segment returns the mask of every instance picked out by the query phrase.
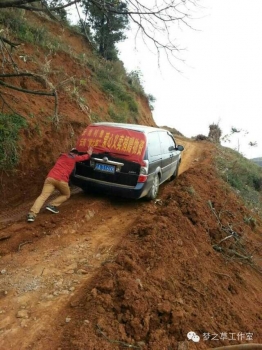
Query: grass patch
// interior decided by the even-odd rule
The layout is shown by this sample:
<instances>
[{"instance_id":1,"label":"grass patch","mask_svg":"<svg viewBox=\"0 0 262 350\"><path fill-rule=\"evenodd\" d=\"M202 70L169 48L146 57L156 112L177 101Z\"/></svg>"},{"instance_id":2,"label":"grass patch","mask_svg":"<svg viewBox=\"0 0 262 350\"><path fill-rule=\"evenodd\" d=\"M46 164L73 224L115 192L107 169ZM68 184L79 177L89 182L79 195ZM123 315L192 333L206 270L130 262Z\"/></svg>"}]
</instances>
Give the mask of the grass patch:
<instances>
[{"instance_id":1,"label":"grass patch","mask_svg":"<svg viewBox=\"0 0 262 350\"><path fill-rule=\"evenodd\" d=\"M139 109L136 100L137 93L146 96L141 85L140 85L134 89L134 84L132 84L129 76L126 72L122 62L120 61L106 61L96 56L92 57L88 57L81 55L79 59L83 65L84 60L94 74L94 77L100 87L107 95L114 105L114 108L110 107L109 112L110 117L116 122L127 122L127 120L135 122L138 120Z\"/></svg>"},{"instance_id":2,"label":"grass patch","mask_svg":"<svg viewBox=\"0 0 262 350\"><path fill-rule=\"evenodd\" d=\"M62 44L57 38L50 35L46 28L32 25L32 24L28 22L24 15L25 12L23 10L13 9L3 9L0 13L0 28L6 29L7 28L13 32L16 36L16 37L22 41L28 42L52 50L57 51L62 48Z\"/></svg>"},{"instance_id":3,"label":"grass patch","mask_svg":"<svg viewBox=\"0 0 262 350\"><path fill-rule=\"evenodd\" d=\"M120 123L126 123L127 121L127 115L124 114L124 112L116 112L113 106L111 105L108 112L110 116L115 122Z\"/></svg>"},{"instance_id":4,"label":"grass patch","mask_svg":"<svg viewBox=\"0 0 262 350\"><path fill-rule=\"evenodd\" d=\"M0 169L7 170L14 168L17 164L19 160L19 152L20 148L18 145L19 137L19 133L20 129L27 127L27 123L25 119L18 115L14 114L10 115L4 114L0 114Z\"/></svg>"},{"instance_id":5,"label":"grass patch","mask_svg":"<svg viewBox=\"0 0 262 350\"><path fill-rule=\"evenodd\" d=\"M106 81L102 83L102 89L112 97L117 105L122 105L119 107L123 107L124 106L120 103L122 102L126 102L126 107L130 112L134 112L138 113L138 107L134 99L123 87L123 86L118 83L116 83L113 81Z\"/></svg>"},{"instance_id":6,"label":"grass patch","mask_svg":"<svg viewBox=\"0 0 262 350\"><path fill-rule=\"evenodd\" d=\"M223 179L228 182L233 189L242 197L247 205L260 211L262 210L262 205L261 201L262 195L262 168L260 167L237 152L228 148L222 147L218 149L218 155L216 159L217 168Z\"/></svg>"},{"instance_id":7,"label":"grass patch","mask_svg":"<svg viewBox=\"0 0 262 350\"><path fill-rule=\"evenodd\" d=\"M137 95L143 95L148 99L151 110L154 99L151 95L146 95L141 82L142 76L139 71L135 71L127 73L121 60L112 61L108 61L93 53L91 54L82 53L78 55L74 54L70 46L66 45L55 36L51 35L45 27L40 27L29 22L25 16L26 11L17 9L4 9L0 11L0 29L6 30L7 29L17 38L21 40L43 48L53 52L59 51L63 51L67 53L81 64L88 67L93 72L92 77L92 81L98 85L105 93L114 106L114 111L109 113L113 121L125 120L136 123L140 119L139 111L139 107L137 103ZM80 96L81 83L86 84L85 80L79 81L79 85L74 84L70 91L72 99L75 99L79 106L84 112L89 113L89 110L85 100ZM43 66L45 74L50 73L50 68L48 60Z\"/></svg>"}]
</instances>

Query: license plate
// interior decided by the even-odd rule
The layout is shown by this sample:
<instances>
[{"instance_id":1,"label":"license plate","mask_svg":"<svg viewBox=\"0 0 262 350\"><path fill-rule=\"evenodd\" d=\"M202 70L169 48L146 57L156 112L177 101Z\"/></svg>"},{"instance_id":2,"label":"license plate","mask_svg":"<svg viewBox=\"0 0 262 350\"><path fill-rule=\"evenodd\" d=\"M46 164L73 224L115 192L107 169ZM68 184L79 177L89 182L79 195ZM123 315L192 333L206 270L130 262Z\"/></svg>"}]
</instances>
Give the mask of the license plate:
<instances>
[{"instance_id":1,"label":"license plate","mask_svg":"<svg viewBox=\"0 0 262 350\"><path fill-rule=\"evenodd\" d=\"M96 170L109 173L114 173L115 171L115 166L111 165L104 164L100 163L96 163L95 167L95 171Z\"/></svg>"}]
</instances>

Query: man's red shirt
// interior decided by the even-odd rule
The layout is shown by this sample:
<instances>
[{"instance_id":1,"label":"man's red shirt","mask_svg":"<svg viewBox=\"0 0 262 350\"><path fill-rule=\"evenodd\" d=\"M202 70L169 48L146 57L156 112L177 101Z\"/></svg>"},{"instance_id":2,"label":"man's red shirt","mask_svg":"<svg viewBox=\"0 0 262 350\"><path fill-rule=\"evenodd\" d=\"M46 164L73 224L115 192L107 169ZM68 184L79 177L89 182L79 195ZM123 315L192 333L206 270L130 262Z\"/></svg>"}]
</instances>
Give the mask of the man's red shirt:
<instances>
[{"instance_id":1,"label":"man's red shirt","mask_svg":"<svg viewBox=\"0 0 262 350\"><path fill-rule=\"evenodd\" d=\"M69 177L73 170L76 162L82 161L86 160L90 158L89 154L82 155L78 155L70 153L63 153L58 159L55 164L53 168L50 171L47 176L48 177L61 181L67 182L69 181Z\"/></svg>"}]
</instances>

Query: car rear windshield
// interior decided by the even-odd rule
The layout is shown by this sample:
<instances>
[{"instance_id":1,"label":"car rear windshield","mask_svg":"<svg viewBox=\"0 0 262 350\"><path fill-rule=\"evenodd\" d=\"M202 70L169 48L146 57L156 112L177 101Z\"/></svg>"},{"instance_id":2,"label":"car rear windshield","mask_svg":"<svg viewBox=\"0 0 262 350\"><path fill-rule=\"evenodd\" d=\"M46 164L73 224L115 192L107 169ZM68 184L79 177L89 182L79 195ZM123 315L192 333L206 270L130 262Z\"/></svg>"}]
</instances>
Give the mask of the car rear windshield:
<instances>
[{"instance_id":1,"label":"car rear windshield","mask_svg":"<svg viewBox=\"0 0 262 350\"><path fill-rule=\"evenodd\" d=\"M78 140L77 145L77 150L80 152L86 152L89 146L93 146L93 153L109 153L117 156L121 158L136 162L142 164L144 156L146 144L146 139L144 133L138 131L117 127L98 125L89 125L84 131Z\"/></svg>"}]
</instances>

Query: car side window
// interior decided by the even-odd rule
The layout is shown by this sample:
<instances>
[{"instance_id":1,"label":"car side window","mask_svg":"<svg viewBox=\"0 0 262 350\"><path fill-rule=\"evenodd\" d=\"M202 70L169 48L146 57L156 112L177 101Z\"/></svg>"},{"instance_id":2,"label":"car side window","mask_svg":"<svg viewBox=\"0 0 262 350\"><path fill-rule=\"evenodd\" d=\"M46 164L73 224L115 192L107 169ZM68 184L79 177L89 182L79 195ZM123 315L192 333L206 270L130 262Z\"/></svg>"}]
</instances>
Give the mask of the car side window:
<instances>
[{"instance_id":1,"label":"car side window","mask_svg":"<svg viewBox=\"0 0 262 350\"><path fill-rule=\"evenodd\" d=\"M175 147L175 144L173 139L169 134L165 132L161 132L160 137L161 141L161 145L162 151L163 153L167 153L171 151L168 149L172 146Z\"/></svg>"},{"instance_id":2,"label":"car side window","mask_svg":"<svg viewBox=\"0 0 262 350\"><path fill-rule=\"evenodd\" d=\"M173 136L171 136L168 134L170 145L170 146L174 146L172 147L176 148L176 143L172 137Z\"/></svg>"},{"instance_id":3,"label":"car side window","mask_svg":"<svg viewBox=\"0 0 262 350\"><path fill-rule=\"evenodd\" d=\"M148 150L149 156L157 156L161 154L160 140L159 137L158 132L153 132L148 134Z\"/></svg>"}]
</instances>

